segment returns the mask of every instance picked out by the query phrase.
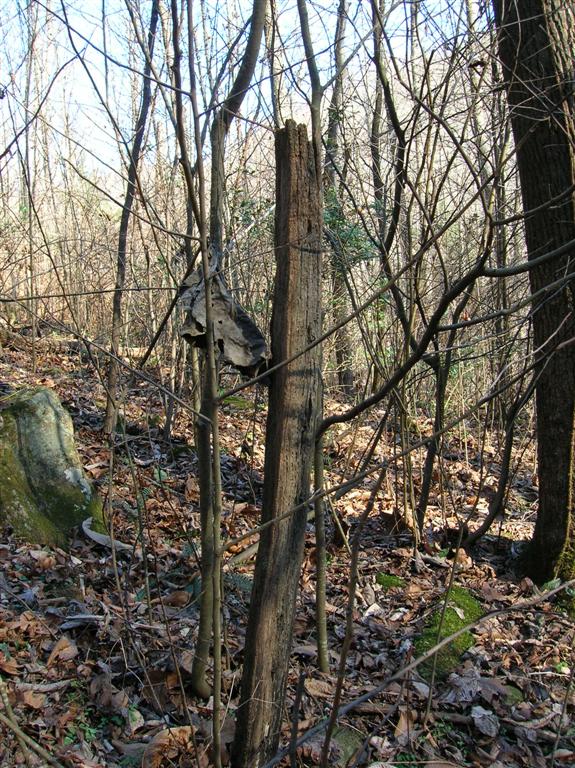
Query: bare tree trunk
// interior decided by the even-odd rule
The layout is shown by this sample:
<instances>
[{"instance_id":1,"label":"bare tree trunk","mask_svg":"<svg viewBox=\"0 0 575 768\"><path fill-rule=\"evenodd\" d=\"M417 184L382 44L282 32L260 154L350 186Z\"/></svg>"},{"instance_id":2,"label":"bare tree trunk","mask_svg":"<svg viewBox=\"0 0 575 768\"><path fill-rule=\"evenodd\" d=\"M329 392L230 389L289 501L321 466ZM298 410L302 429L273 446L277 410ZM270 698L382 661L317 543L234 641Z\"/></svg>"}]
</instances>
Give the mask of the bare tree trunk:
<instances>
[{"instance_id":1,"label":"bare tree trunk","mask_svg":"<svg viewBox=\"0 0 575 768\"><path fill-rule=\"evenodd\" d=\"M107 400L104 430L105 434L111 434L115 429L117 417L117 408L116 397L119 374L118 356L122 333L122 304L125 281L128 231L132 209L136 193L138 168L147 118L151 101L150 61L152 56L159 12L157 0L152 3L148 36L148 48L150 55L145 64L140 109L136 124L134 139L129 161L127 190L121 217L118 240L118 252L116 282L113 298L111 348L107 385Z\"/></svg>"},{"instance_id":2,"label":"bare tree trunk","mask_svg":"<svg viewBox=\"0 0 575 768\"><path fill-rule=\"evenodd\" d=\"M343 220L344 215L336 186L336 169L339 158L339 144L342 116L344 66L343 61L343 45L347 15L347 0L340 0L339 4L334 44L335 78L328 113L326 152L324 165L325 191L326 198L334 210L336 220ZM346 272L348 268L344 254L335 232L331 250L330 266L333 295L332 300L333 323L338 326L348 313L348 290L346 282ZM350 396L354 394L355 386L353 366L353 349L348 325L341 325L334 335L337 379L342 394Z\"/></svg>"},{"instance_id":3,"label":"bare tree trunk","mask_svg":"<svg viewBox=\"0 0 575 768\"><path fill-rule=\"evenodd\" d=\"M224 167L226 138L233 119L238 113L254 73L264 28L266 12L267 0L254 0L249 37L237 76L225 101L215 115L210 134L212 158L210 200L210 248L213 265L218 266L222 254L223 244L223 204L225 192L225 171Z\"/></svg>"},{"instance_id":4,"label":"bare tree trunk","mask_svg":"<svg viewBox=\"0 0 575 768\"><path fill-rule=\"evenodd\" d=\"M529 258L533 259L573 242L575 238L575 107L573 93L573 51L575 47L575 0L524 0L520 2L493 1L499 33L499 52L507 88L525 216L525 233ZM560 255L534 265L530 272L535 353L538 360L538 376L536 396L539 482L539 510L528 564L531 575L540 583L556 575L568 580L575 575L575 478L574 455L575 429L575 332L573 267L575 251L573 247Z\"/></svg>"},{"instance_id":5,"label":"bare tree trunk","mask_svg":"<svg viewBox=\"0 0 575 768\"><path fill-rule=\"evenodd\" d=\"M216 530L219 524L219 511L222 502L218 495L221 483L220 472L219 445L217 438L218 408L217 399L217 372L215 363L210 364L202 388L202 415L212 422L212 446L199 444L208 440L209 432L204 429L197 429L196 436L198 450L202 541L202 594L198 635L199 639L192 668L193 688L199 696L208 697L210 688L206 677L210 635L214 629L214 655L220 654L215 628L220 619L213 607L220 601L218 564L221 558L217 551ZM203 275L206 287L206 326L209 326L211 279L210 269L218 267L223 249L223 206L225 191L225 142L233 118L237 115L253 76L263 33L267 0L254 0L250 31L240 68L228 96L214 118L210 133L212 151L209 226L210 241L208 266L208 252L202 254ZM200 159L199 123L195 115L196 153ZM215 669L214 678L214 700L216 697L217 673ZM215 356L214 350L208 347L207 356ZM215 700L214 719L217 724Z\"/></svg>"},{"instance_id":6,"label":"bare tree trunk","mask_svg":"<svg viewBox=\"0 0 575 768\"><path fill-rule=\"evenodd\" d=\"M254 768L262 764L274 754L278 746L298 584L301 566L308 508L304 504L299 510L263 530L258 551L248 624L241 695L233 757L235 768ZM277 265L275 303L272 324L272 352L274 365L286 359L320 335L321 230L320 182L312 146L308 141L305 127L289 121L276 137L276 224L275 247ZM263 522L273 520L307 499L320 392L320 362L318 348L314 349L274 373L271 380L266 439L265 477L263 496Z\"/></svg>"},{"instance_id":7,"label":"bare tree trunk","mask_svg":"<svg viewBox=\"0 0 575 768\"><path fill-rule=\"evenodd\" d=\"M270 77L270 83L272 110L275 130L279 129L281 124L280 85L278 74L281 70L281 65L278 59L276 47L276 37L277 15L276 0L270 0L266 18L264 31L266 48L266 55L268 62Z\"/></svg>"}]
</instances>

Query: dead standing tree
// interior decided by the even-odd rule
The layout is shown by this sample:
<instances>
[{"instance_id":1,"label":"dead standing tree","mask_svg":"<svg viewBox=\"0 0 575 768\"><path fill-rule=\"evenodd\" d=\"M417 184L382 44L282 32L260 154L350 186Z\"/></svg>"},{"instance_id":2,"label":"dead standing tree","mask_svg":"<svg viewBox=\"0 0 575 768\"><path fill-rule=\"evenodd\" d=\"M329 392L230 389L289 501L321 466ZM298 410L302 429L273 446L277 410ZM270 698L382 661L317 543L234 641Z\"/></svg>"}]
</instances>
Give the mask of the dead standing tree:
<instances>
[{"instance_id":1,"label":"dead standing tree","mask_svg":"<svg viewBox=\"0 0 575 768\"><path fill-rule=\"evenodd\" d=\"M278 519L262 532L257 556L247 632L241 696L232 764L238 768L254 768L273 756L278 746L298 584L302 560L308 508L303 503L308 497L320 392L320 352L317 346L271 374L266 440L265 475L262 506L264 523ZM285 361L320 336L321 330L321 236L322 230L320 184L312 145L308 142L306 128L289 120L276 136L276 218L275 247L277 268L272 327L272 365ZM284 512L298 505L302 505L293 515L282 517Z\"/></svg>"}]
</instances>

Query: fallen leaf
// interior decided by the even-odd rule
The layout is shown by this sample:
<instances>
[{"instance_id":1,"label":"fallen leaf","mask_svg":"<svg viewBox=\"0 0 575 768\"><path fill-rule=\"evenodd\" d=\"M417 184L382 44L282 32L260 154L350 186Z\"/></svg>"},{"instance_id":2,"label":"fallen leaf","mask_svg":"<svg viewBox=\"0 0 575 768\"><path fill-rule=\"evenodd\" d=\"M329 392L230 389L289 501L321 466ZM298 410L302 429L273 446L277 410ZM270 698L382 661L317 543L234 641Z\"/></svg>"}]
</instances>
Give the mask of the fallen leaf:
<instances>
[{"instance_id":1,"label":"fallen leaf","mask_svg":"<svg viewBox=\"0 0 575 768\"><path fill-rule=\"evenodd\" d=\"M326 681L312 678L308 678L305 682L304 686L307 693L314 697L323 698L330 696L333 692L333 684Z\"/></svg>"},{"instance_id":2,"label":"fallen leaf","mask_svg":"<svg viewBox=\"0 0 575 768\"><path fill-rule=\"evenodd\" d=\"M38 693L32 690L29 690L22 692L22 701L28 706L34 709L41 709L45 705L46 699L46 695L42 693Z\"/></svg>"},{"instance_id":3,"label":"fallen leaf","mask_svg":"<svg viewBox=\"0 0 575 768\"><path fill-rule=\"evenodd\" d=\"M70 639L65 636L58 639L53 648L47 661L47 667L51 666L56 662L60 661L62 662L70 660L74 658L78 655L78 648Z\"/></svg>"},{"instance_id":4,"label":"fallen leaf","mask_svg":"<svg viewBox=\"0 0 575 768\"><path fill-rule=\"evenodd\" d=\"M0 650L0 670L6 674L10 675L14 675L18 674L19 670L19 666L17 662L12 656L7 656Z\"/></svg>"},{"instance_id":5,"label":"fallen leaf","mask_svg":"<svg viewBox=\"0 0 575 768\"><path fill-rule=\"evenodd\" d=\"M129 707L124 709L123 713L130 735L133 735L134 733L145 725L145 720L143 716L139 710L134 708Z\"/></svg>"},{"instance_id":6,"label":"fallen leaf","mask_svg":"<svg viewBox=\"0 0 575 768\"><path fill-rule=\"evenodd\" d=\"M429 695L430 691L430 687L426 683L418 681L414 681L412 684L413 687L421 697L427 699Z\"/></svg>"},{"instance_id":7,"label":"fallen leaf","mask_svg":"<svg viewBox=\"0 0 575 768\"><path fill-rule=\"evenodd\" d=\"M402 707L399 712L399 717L394 732L395 737L401 746L406 746L412 738L416 717L416 713Z\"/></svg>"},{"instance_id":8,"label":"fallen leaf","mask_svg":"<svg viewBox=\"0 0 575 768\"><path fill-rule=\"evenodd\" d=\"M191 593L185 590L176 590L171 593L163 598L164 605L174 607L183 607L189 603L191 598Z\"/></svg>"},{"instance_id":9,"label":"fallen leaf","mask_svg":"<svg viewBox=\"0 0 575 768\"><path fill-rule=\"evenodd\" d=\"M161 768L169 763L170 760L175 761L180 755L185 755L193 751L194 747L194 740L193 742L194 731L191 726L182 726L172 728L164 729L157 733L145 749L142 760L142 768Z\"/></svg>"},{"instance_id":10,"label":"fallen leaf","mask_svg":"<svg viewBox=\"0 0 575 768\"><path fill-rule=\"evenodd\" d=\"M475 726L481 733L487 736L494 737L499 733L499 721L493 712L480 706L473 706L471 712L471 716Z\"/></svg>"},{"instance_id":11,"label":"fallen leaf","mask_svg":"<svg viewBox=\"0 0 575 768\"><path fill-rule=\"evenodd\" d=\"M465 621L465 613L463 609L458 606L454 605L449 607L453 608L452 609L462 621Z\"/></svg>"}]
</instances>

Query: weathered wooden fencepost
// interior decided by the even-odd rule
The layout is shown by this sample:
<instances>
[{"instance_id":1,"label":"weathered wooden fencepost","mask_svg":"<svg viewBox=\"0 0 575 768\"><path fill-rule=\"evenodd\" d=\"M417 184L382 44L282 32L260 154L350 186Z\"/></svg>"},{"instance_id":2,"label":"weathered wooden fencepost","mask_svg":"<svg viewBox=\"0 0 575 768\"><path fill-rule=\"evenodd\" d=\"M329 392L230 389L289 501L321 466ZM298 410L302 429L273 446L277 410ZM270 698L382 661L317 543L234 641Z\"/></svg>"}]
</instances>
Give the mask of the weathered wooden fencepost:
<instances>
[{"instance_id":1,"label":"weathered wooden fencepost","mask_svg":"<svg viewBox=\"0 0 575 768\"><path fill-rule=\"evenodd\" d=\"M308 498L320 391L320 348L316 347L271 374L267 428L262 522L279 519L262 532L257 556L247 632L241 696L232 764L238 768L256 768L276 753L279 740L298 586L301 567L308 510L307 505L285 518L281 516ZM322 234L320 180L317 175L314 154L305 126L289 121L276 135L276 211L275 228L276 276L272 325L272 366L288 359L318 338L321 332L321 252Z\"/></svg>"}]
</instances>

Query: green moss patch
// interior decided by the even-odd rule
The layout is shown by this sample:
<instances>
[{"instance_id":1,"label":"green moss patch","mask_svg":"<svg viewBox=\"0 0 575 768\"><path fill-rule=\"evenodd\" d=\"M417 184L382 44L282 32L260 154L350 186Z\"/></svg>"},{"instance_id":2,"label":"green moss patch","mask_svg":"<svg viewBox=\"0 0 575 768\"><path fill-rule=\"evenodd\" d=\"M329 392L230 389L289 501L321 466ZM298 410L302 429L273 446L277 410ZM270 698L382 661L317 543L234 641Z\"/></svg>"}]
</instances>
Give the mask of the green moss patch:
<instances>
[{"instance_id":1,"label":"green moss patch","mask_svg":"<svg viewBox=\"0 0 575 768\"><path fill-rule=\"evenodd\" d=\"M376 577L376 582L386 591L393 588L399 588L405 586L405 580L400 577L390 574L378 573Z\"/></svg>"},{"instance_id":2,"label":"green moss patch","mask_svg":"<svg viewBox=\"0 0 575 768\"><path fill-rule=\"evenodd\" d=\"M351 760L363 746L364 736L356 730L345 726L341 725L336 727L333 734L333 740L337 746L339 755L331 764L336 768L344 768L349 765Z\"/></svg>"},{"instance_id":3,"label":"green moss patch","mask_svg":"<svg viewBox=\"0 0 575 768\"><path fill-rule=\"evenodd\" d=\"M249 410L254 408L254 403L247 399L240 396L230 395L223 400L223 404L232 408L236 410Z\"/></svg>"},{"instance_id":4,"label":"green moss patch","mask_svg":"<svg viewBox=\"0 0 575 768\"><path fill-rule=\"evenodd\" d=\"M483 610L479 602L473 597L469 591L461 587L455 586L449 591L447 608L440 628L443 604L438 605L425 624L422 633L415 643L416 656L422 655L443 639L461 629L468 624L477 620L483 615ZM457 667L460 662L462 654L474 644L474 638L471 632L466 631L446 646L437 652L436 675L440 678L445 677ZM430 659L419 666L420 673L426 678L430 678L434 661Z\"/></svg>"}]
</instances>

